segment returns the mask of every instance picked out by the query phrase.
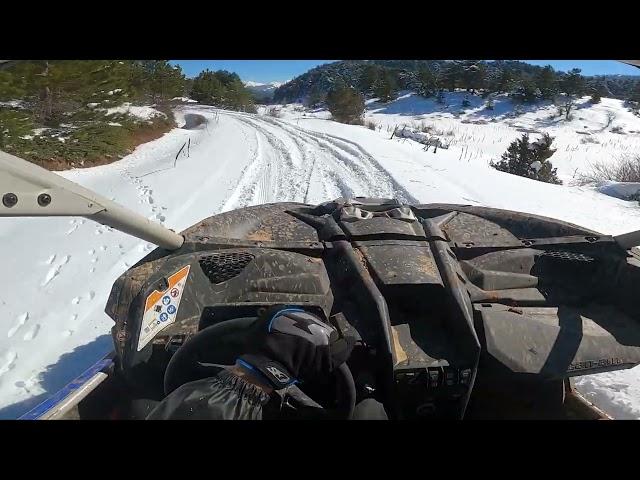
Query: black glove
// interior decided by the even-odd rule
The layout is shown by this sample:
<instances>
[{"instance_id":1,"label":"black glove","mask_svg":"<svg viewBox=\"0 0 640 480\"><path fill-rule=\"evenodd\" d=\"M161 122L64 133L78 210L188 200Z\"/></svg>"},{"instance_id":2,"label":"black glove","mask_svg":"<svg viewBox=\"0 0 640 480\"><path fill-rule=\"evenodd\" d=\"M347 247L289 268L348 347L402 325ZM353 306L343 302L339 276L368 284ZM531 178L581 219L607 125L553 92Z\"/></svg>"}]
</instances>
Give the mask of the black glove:
<instances>
[{"instance_id":1,"label":"black glove","mask_svg":"<svg viewBox=\"0 0 640 480\"><path fill-rule=\"evenodd\" d=\"M296 307L288 308L281 306L268 308L260 315L249 337L244 354L238 359L239 363L247 368L259 371L275 389L280 389L299 381L310 379L322 375L329 374L347 360L354 346L355 339L349 336L341 338L333 327L323 322L315 315Z\"/></svg>"}]
</instances>

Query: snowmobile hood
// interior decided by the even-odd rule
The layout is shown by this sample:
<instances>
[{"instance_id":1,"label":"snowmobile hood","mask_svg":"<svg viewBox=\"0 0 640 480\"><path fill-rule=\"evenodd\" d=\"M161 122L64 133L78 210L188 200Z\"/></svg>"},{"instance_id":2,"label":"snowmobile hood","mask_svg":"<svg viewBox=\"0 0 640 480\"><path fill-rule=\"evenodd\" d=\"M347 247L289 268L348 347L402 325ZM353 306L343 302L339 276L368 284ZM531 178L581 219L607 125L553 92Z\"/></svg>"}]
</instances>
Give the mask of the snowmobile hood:
<instances>
[{"instance_id":1,"label":"snowmobile hood","mask_svg":"<svg viewBox=\"0 0 640 480\"><path fill-rule=\"evenodd\" d=\"M385 235L393 234L425 238L426 233L409 225L424 218L436 218L451 235L451 240L455 242L467 242L473 239L474 243L508 241L567 236L588 236L611 241L611 237L565 222L545 217L520 212L468 205L452 204L429 204L405 205L393 199L357 198L351 199L341 198L315 206L298 203L274 203L243 208L210 217L182 232L186 242L196 243L227 240L242 240L261 243L278 242L317 242L357 236L374 235L373 231L366 233L355 227L354 220L367 220L367 224L384 222L383 217L401 222L386 222L387 227L392 230L381 233ZM448 224L457 216L473 221L465 223L466 227L462 230L454 227L459 221Z\"/></svg>"},{"instance_id":2,"label":"snowmobile hood","mask_svg":"<svg viewBox=\"0 0 640 480\"><path fill-rule=\"evenodd\" d=\"M296 203L275 203L244 208L212 216L182 232L186 243L174 253L157 249L122 276L114 285L106 311L117 323L113 337L124 353L134 343L140 327L130 325L132 306L145 303L132 297L163 288L170 276L189 265L192 299L183 301L182 313L202 325L203 312L212 304L299 303L312 304L328 316L333 309L332 278L328 262L337 254L357 258L364 268L354 275L366 276L386 300L380 316L389 315L398 299L432 307L447 298L458 305L458 338L453 342L464 346L451 358L461 355L466 365L473 365L480 347L507 371L552 378L632 366L640 362L640 331L637 327L638 308L634 293L640 284L640 258L619 246L613 237L550 218L504 210L465 205L437 204L406 205L392 199L341 198L315 206ZM405 355L394 349L394 334L400 344L410 339L392 329L393 320L384 320L383 333L389 354L397 361ZM131 353L131 362L145 351Z\"/></svg>"}]
</instances>

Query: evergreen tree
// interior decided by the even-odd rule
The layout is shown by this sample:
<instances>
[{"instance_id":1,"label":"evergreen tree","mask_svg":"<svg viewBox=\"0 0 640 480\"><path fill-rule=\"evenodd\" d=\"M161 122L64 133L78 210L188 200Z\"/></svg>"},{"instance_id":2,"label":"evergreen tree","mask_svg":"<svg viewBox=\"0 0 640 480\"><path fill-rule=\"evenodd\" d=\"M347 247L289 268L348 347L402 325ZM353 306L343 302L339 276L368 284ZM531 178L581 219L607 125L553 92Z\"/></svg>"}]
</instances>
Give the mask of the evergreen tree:
<instances>
[{"instance_id":1,"label":"evergreen tree","mask_svg":"<svg viewBox=\"0 0 640 480\"><path fill-rule=\"evenodd\" d=\"M140 85L139 92L143 94L148 99L154 103L163 102L176 96L180 96L184 93L185 83L185 76L183 75L180 67L174 67L166 60L142 60L137 62L138 72L133 73Z\"/></svg>"},{"instance_id":2,"label":"evergreen tree","mask_svg":"<svg viewBox=\"0 0 640 480\"><path fill-rule=\"evenodd\" d=\"M536 101L540 95L540 91L537 87L533 80L526 76L524 76L514 84L513 90L511 93L512 98L517 101L523 103L532 103Z\"/></svg>"},{"instance_id":3,"label":"evergreen tree","mask_svg":"<svg viewBox=\"0 0 640 480\"><path fill-rule=\"evenodd\" d=\"M396 82L393 76L389 70L384 69L379 76L374 86L374 95L382 102L388 102L394 100L396 97L396 91L397 87Z\"/></svg>"},{"instance_id":4,"label":"evergreen tree","mask_svg":"<svg viewBox=\"0 0 640 480\"><path fill-rule=\"evenodd\" d=\"M630 107L632 112L637 115L640 115L640 82L636 82L635 86L631 91L628 100L628 104Z\"/></svg>"},{"instance_id":5,"label":"evergreen tree","mask_svg":"<svg viewBox=\"0 0 640 480\"><path fill-rule=\"evenodd\" d=\"M585 93L585 81L581 74L581 70L576 68L575 68L566 73L560 81L561 91L565 94L564 98L559 101L561 101L566 120L571 120L571 111L575 105L575 102L577 98Z\"/></svg>"},{"instance_id":6,"label":"evergreen tree","mask_svg":"<svg viewBox=\"0 0 640 480\"><path fill-rule=\"evenodd\" d=\"M191 97L201 103L216 105L221 105L224 99L224 87L222 83L215 74L215 73L207 69L194 78L192 86Z\"/></svg>"},{"instance_id":7,"label":"evergreen tree","mask_svg":"<svg viewBox=\"0 0 640 480\"><path fill-rule=\"evenodd\" d=\"M359 90L367 94L373 93L374 87L375 86L380 74L380 69L377 65L367 64L363 69L360 79L358 83Z\"/></svg>"},{"instance_id":8,"label":"evergreen tree","mask_svg":"<svg viewBox=\"0 0 640 480\"><path fill-rule=\"evenodd\" d=\"M341 85L333 89L328 93L326 102L328 108L331 113L333 118L338 121L344 123L359 123L364 112L365 105L363 96L353 88Z\"/></svg>"},{"instance_id":9,"label":"evergreen tree","mask_svg":"<svg viewBox=\"0 0 640 480\"><path fill-rule=\"evenodd\" d=\"M492 95L489 95L487 98L485 105L485 109L490 111L494 110L495 103Z\"/></svg>"},{"instance_id":10,"label":"evergreen tree","mask_svg":"<svg viewBox=\"0 0 640 480\"><path fill-rule=\"evenodd\" d=\"M251 93L246 88L237 74L222 70L214 72L206 70L198 75L193 81L191 92L191 97L199 102L212 105L235 110L252 112L256 110Z\"/></svg>"},{"instance_id":11,"label":"evergreen tree","mask_svg":"<svg viewBox=\"0 0 640 480\"><path fill-rule=\"evenodd\" d=\"M591 94L590 103L595 104L600 103L602 97L607 95L607 89L604 82L605 82L604 77L600 79L595 81L595 83L591 85L590 90Z\"/></svg>"},{"instance_id":12,"label":"evergreen tree","mask_svg":"<svg viewBox=\"0 0 640 480\"><path fill-rule=\"evenodd\" d=\"M548 159L554 154L556 150L551 148L553 138L546 133L537 141L530 144L528 134L523 134L522 138L516 140L510 144L507 150L502 156L500 161L496 162L490 162L490 166L498 170L512 174L548 183L557 184L562 184L557 175L557 170Z\"/></svg>"},{"instance_id":13,"label":"evergreen tree","mask_svg":"<svg viewBox=\"0 0 640 480\"><path fill-rule=\"evenodd\" d=\"M628 100L632 102L634 102L640 104L640 81L636 82L634 87L631 91Z\"/></svg>"},{"instance_id":14,"label":"evergreen tree","mask_svg":"<svg viewBox=\"0 0 640 480\"><path fill-rule=\"evenodd\" d=\"M458 62L460 73L460 87L463 88L472 93L479 89L484 88L487 72L486 63L476 60L465 60Z\"/></svg>"},{"instance_id":15,"label":"evergreen tree","mask_svg":"<svg viewBox=\"0 0 640 480\"><path fill-rule=\"evenodd\" d=\"M536 74L534 81L541 94L541 98L549 100L554 98L558 92L558 81L557 76L553 68L549 64Z\"/></svg>"},{"instance_id":16,"label":"evergreen tree","mask_svg":"<svg viewBox=\"0 0 640 480\"><path fill-rule=\"evenodd\" d=\"M451 61L446 64L443 69L441 85L445 89L451 91L455 91L456 88L461 80L462 74L462 68L459 62L455 61Z\"/></svg>"},{"instance_id":17,"label":"evergreen tree","mask_svg":"<svg viewBox=\"0 0 640 480\"><path fill-rule=\"evenodd\" d=\"M434 95L437 93L439 85L438 78L437 74L427 67L422 67L419 71L417 75L418 85L418 93L425 97L429 97Z\"/></svg>"},{"instance_id":18,"label":"evergreen tree","mask_svg":"<svg viewBox=\"0 0 640 480\"><path fill-rule=\"evenodd\" d=\"M575 97L583 95L585 90L585 82L584 78L581 74L581 69L575 68L568 72L563 78L561 82L562 91L566 94L570 96Z\"/></svg>"},{"instance_id":19,"label":"evergreen tree","mask_svg":"<svg viewBox=\"0 0 640 480\"><path fill-rule=\"evenodd\" d=\"M503 93L510 92L514 87L514 85L517 79L516 75L510 68L505 66L497 73L494 78L494 82L491 88L493 92L499 93Z\"/></svg>"}]
</instances>

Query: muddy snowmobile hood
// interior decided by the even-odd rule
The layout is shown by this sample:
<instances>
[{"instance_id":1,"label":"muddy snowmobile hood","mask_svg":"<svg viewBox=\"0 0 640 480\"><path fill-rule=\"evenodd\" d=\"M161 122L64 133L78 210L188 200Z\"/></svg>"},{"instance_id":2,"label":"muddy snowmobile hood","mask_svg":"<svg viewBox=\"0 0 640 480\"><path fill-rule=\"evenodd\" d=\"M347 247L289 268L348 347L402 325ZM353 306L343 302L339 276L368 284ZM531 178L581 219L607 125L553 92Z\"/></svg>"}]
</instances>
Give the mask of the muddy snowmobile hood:
<instances>
[{"instance_id":1,"label":"muddy snowmobile hood","mask_svg":"<svg viewBox=\"0 0 640 480\"><path fill-rule=\"evenodd\" d=\"M117 322L112 333L123 370L134 371L152 359L154 351L225 318L254 315L258 307L281 303L305 306L362 340L376 358L379 384L391 403L393 398L414 410L428 396L436 411L461 418L479 371L484 383L513 379L543 381L630 367L640 363L640 307L636 301L640 280L640 258L620 246L613 237L550 218L516 212L466 205L435 204L405 205L391 199L343 198L315 206L296 203L277 203L244 208L212 216L182 232L186 243L174 253L157 249L118 279L114 285L106 311ZM169 321L158 319L156 333L149 338L143 323L151 296L168 292L172 276L185 269L189 272L179 310Z\"/></svg>"}]
</instances>

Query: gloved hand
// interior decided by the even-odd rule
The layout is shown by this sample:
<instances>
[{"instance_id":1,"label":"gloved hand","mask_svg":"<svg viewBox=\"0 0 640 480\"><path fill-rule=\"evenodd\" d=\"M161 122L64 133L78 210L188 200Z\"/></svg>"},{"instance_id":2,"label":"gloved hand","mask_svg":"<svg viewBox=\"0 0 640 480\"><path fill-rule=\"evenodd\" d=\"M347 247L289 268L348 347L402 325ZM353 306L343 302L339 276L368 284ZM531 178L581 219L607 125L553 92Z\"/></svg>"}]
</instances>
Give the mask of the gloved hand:
<instances>
[{"instance_id":1,"label":"gloved hand","mask_svg":"<svg viewBox=\"0 0 640 480\"><path fill-rule=\"evenodd\" d=\"M275 389L280 389L299 381L307 380L322 375L328 375L347 360L354 346L355 338L347 336L342 338L333 327L324 323L315 315L296 307L275 306L264 311L259 317L249 337L244 354L238 359L238 363L248 369L260 372Z\"/></svg>"}]
</instances>

